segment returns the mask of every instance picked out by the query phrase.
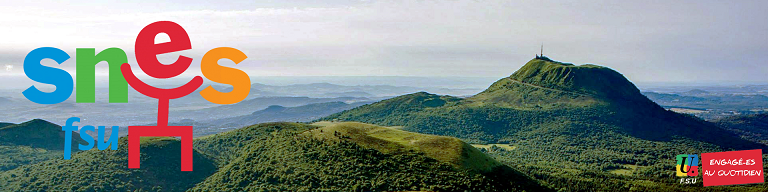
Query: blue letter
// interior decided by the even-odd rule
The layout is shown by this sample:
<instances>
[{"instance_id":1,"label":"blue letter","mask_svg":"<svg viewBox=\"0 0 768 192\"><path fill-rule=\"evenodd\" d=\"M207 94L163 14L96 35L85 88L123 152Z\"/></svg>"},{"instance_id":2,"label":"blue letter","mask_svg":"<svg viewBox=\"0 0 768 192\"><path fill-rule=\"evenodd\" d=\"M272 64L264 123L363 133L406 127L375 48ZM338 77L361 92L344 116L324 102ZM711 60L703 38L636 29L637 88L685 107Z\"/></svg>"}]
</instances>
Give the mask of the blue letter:
<instances>
[{"instance_id":1,"label":"blue letter","mask_svg":"<svg viewBox=\"0 0 768 192\"><path fill-rule=\"evenodd\" d=\"M64 159L71 159L71 141L72 133L73 131L77 131L77 126L73 126L71 125L75 122L80 122L80 118L76 117L71 117L67 119L65 126L62 127L62 130L65 131L65 140Z\"/></svg>"},{"instance_id":2,"label":"blue letter","mask_svg":"<svg viewBox=\"0 0 768 192\"><path fill-rule=\"evenodd\" d=\"M111 145L112 150L117 150L118 144L117 142L118 138L119 126L112 126L111 135L108 141L105 141L104 134L105 136L105 126L98 126L99 131L98 134L99 140L104 142L98 142L98 150L102 150L106 149Z\"/></svg>"},{"instance_id":3,"label":"blue letter","mask_svg":"<svg viewBox=\"0 0 768 192\"><path fill-rule=\"evenodd\" d=\"M81 135L80 133L81 138L87 142L89 144L87 145L83 145L81 144L77 147L81 150L88 150L92 149L94 145L94 141L93 137L87 134L86 130L96 131L94 126L88 125L86 126L84 126L80 131Z\"/></svg>"},{"instance_id":4,"label":"blue letter","mask_svg":"<svg viewBox=\"0 0 768 192\"><path fill-rule=\"evenodd\" d=\"M44 66L40 63L43 59L51 59L60 64L69 59L70 57L67 53L59 49L51 47L41 47L30 52L25 58L23 67L26 75L32 80L40 83L56 85L56 90L50 93L42 92L34 86L32 86L22 92L25 97L31 101L40 104L54 104L62 102L69 98L73 90L73 80L70 74L64 70L56 68Z\"/></svg>"}]
</instances>

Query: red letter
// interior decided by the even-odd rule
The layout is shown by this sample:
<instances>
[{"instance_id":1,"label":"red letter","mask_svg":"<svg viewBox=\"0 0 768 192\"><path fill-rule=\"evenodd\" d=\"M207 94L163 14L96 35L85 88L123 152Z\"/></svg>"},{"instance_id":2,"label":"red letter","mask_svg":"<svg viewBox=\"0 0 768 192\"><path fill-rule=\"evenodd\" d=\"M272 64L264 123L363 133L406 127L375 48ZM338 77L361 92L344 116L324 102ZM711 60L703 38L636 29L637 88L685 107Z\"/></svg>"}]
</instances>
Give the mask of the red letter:
<instances>
[{"instance_id":1,"label":"red letter","mask_svg":"<svg viewBox=\"0 0 768 192\"><path fill-rule=\"evenodd\" d=\"M136 59L140 68L148 75L155 78L169 78L182 74L190 65L193 59L180 55L176 62L168 65L164 65L158 61L156 55L161 54L185 50L191 49L191 45L189 37L185 30L179 25L170 21L158 21L143 28L137 37L135 45L135 51ZM160 33L166 33L170 38L170 42L155 44L155 36Z\"/></svg>"}]
</instances>

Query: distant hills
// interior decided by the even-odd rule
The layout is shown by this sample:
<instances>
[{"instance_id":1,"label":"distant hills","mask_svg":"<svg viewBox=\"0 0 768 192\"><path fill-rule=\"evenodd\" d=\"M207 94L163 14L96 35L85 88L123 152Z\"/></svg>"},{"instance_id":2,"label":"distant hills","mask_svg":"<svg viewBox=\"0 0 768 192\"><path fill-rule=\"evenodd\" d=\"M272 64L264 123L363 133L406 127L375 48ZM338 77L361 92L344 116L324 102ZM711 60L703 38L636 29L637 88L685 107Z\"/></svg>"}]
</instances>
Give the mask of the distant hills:
<instances>
[{"instance_id":1,"label":"distant hills","mask_svg":"<svg viewBox=\"0 0 768 192\"><path fill-rule=\"evenodd\" d=\"M647 97L665 107L677 110L688 110L683 112L689 113L709 120L713 120L733 115L744 115L764 113L768 112L768 96L754 93L744 94L718 93L713 93L698 89L694 89L689 91L676 93L643 92Z\"/></svg>"},{"instance_id":2,"label":"distant hills","mask_svg":"<svg viewBox=\"0 0 768 192\"><path fill-rule=\"evenodd\" d=\"M221 105L209 108L189 110L179 110L170 112L174 118L169 119L172 121L177 121L183 119L193 119L194 121L203 122L246 115L251 114L255 111L264 109L270 106L278 105L285 107L293 107L316 103L337 102L344 102L351 103L368 101L368 98L343 97L333 98L321 98L299 97L260 97L252 99L245 100L235 104L227 105Z\"/></svg>"},{"instance_id":3,"label":"distant hills","mask_svg":"<svg viewBox=\"0 0 768 192\"><path fill-rule=\"evenodd\" d=\"M212 126L221 128L234 127L238 128L259 123L270 122L306 122L318 119L329 115L335 113L354 108L372 102L357 102L349 104L339 101L334 102L316 103L292 107L286 107L278 105L273 105L262 110L256 111L248 115L239 116L230 118L218 119L206 122L205 123Z\"/></svg>"},{"instance_id":4,"label":"distant hills","mask_svg":"<svg viewBox=\"0 0 768 192\"><path fill-rule=\"evenodd\" d=\"M694 89L690 90L684 93L686 95L692 95L699 96L710 95L711 93L707 91L699 89Z\"/></svg>"},{"instance_id":5,"label":"distant hills","mask_svg":"<svg viewBox=\"0 0 768 192\"><path fill-rule=\"evenodd\" d=\"M282 96L301 96L321 98L324 97L369 97L371 98L395 96L418 91L431 91L445 94L462 95L470 95L476 93L481 90L469 88L465 89L449 88L425 88L406 86L376 85L340 85L328 83L317 83L301 84L283 85L283 86L254 83L251 87L251 92L250 96L255 97ZM228 91L232 88L230 88L222 91Z\"/></svg>"},{"instance_id":6,"label":"distant hills","mask_svg":"<svg viewBox=\"0 0 768 192\"><path fill-rule=\"evenodd\" d=\"M254 124L272 122L308 122L336 113L366 104L372 103L368 101L349 103L338 101L331 102L315 103L291 107L286 107L278 105L274 105L255 111L250 114L231 117L227 117L216 119L198 121L191 119L183 119L179 121L174 121L168 123L172 126L194 126L195 130L194 134L196 137L219 133L235 129ZM128 127L121 127L119 135L124 136L128 134ZM308 101L322 101L326 99L319 99L305 98L299 102ZM87 132L95 138L97 132ZM111 128L107 128L107 133L111 133ZM152 126L155 124L146 124L143 126Z\"/></svg>"},{"instance_id":7,"label":"distant hills","mask_svg":"<svg viewBox=\"0 0 768 192\"><path fill-rule=\"evenodd\" d=\"M179 121L185 119L191 119L197 121L203 121L247 115L255 111L263 109L271 105L278 105L286 107L292 107L315 103L342 101L349 103L368 101L376 101L393 96L420 90L429 90L460 95L464 95L478 93L479 89L427 88L401 86L377 85L339 85L327 83L298 84L290 85L268 85L255 83L247 99L235 105L219 105L211 103L204 99L196 92L184 97L172 100L170 104L170 121ZM151 123L155 117L157 100L144 96L129 88L130 103L107 103L107 87L98 87L96 91L96 103L85 103L75 104L74 96L62 103L50 105L42 105L33 103L24 98L19 91L14 90L7 92L0 90L0 106L5 107L0 112L1 120L11 122L26 121L33 118L43 117L52 122L63 122L73 114L77 114L84 119L86 124L116 126L137 125ZM231 87L212 85L215 89L222 91L228 91ZM160 84L160 87L169 88L179 86L175 85ZM198 89L198 91L208 86L207 84ZM220 113L224 110L229 113Z\"/></svg>"}]
</instances>

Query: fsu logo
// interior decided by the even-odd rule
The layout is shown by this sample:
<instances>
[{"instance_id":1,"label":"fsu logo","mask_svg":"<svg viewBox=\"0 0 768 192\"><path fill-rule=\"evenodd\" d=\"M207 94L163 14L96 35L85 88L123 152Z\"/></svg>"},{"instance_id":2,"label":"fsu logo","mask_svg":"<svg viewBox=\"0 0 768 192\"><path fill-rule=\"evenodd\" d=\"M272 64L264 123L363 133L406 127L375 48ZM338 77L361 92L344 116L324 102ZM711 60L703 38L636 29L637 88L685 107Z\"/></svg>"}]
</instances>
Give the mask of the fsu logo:
<instances>
[{"instance_id":1,"label":"fsu logo","mask_svg":"<svg viewBox=\"0 0 768 192\"><path fill-rule=\"evenodd\" d=\"M676 156L677 161L676 170L676 176L681 177L687 177L685 176L691 177L698 176L699 174L698 163L699 162L698 155L692 154L681 154Z\"/></svg>"}]
</instances>

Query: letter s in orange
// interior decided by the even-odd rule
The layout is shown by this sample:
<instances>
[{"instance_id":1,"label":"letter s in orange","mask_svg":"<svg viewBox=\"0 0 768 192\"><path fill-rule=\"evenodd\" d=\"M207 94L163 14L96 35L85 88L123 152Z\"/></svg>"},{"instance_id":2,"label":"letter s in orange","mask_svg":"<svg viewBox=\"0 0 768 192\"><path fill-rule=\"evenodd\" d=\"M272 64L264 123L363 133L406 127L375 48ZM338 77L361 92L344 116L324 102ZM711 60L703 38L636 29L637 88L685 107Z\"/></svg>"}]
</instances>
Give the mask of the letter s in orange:
<instances>
[{"instance_id":1,"label":"letter s in orange","mask_svg":"<svg viewBox=\"0 0 768 192\"><path fill-rule=\"evenodd\" d=\"M228 84L233 86L233 90L226 93L220 92L209 86L200 92L201 96L208 101L217 104L232 104L240 102L246 98L250 91L250 78L244 71L219 65L218 64L219 59L231 59L236 65L247 58L247 57L244 53L237 49L229 47L220 47L209 50L203 57L201 63L201 70L203 75L210 80L219 83Z\"/></svg>"}]
</instances>

